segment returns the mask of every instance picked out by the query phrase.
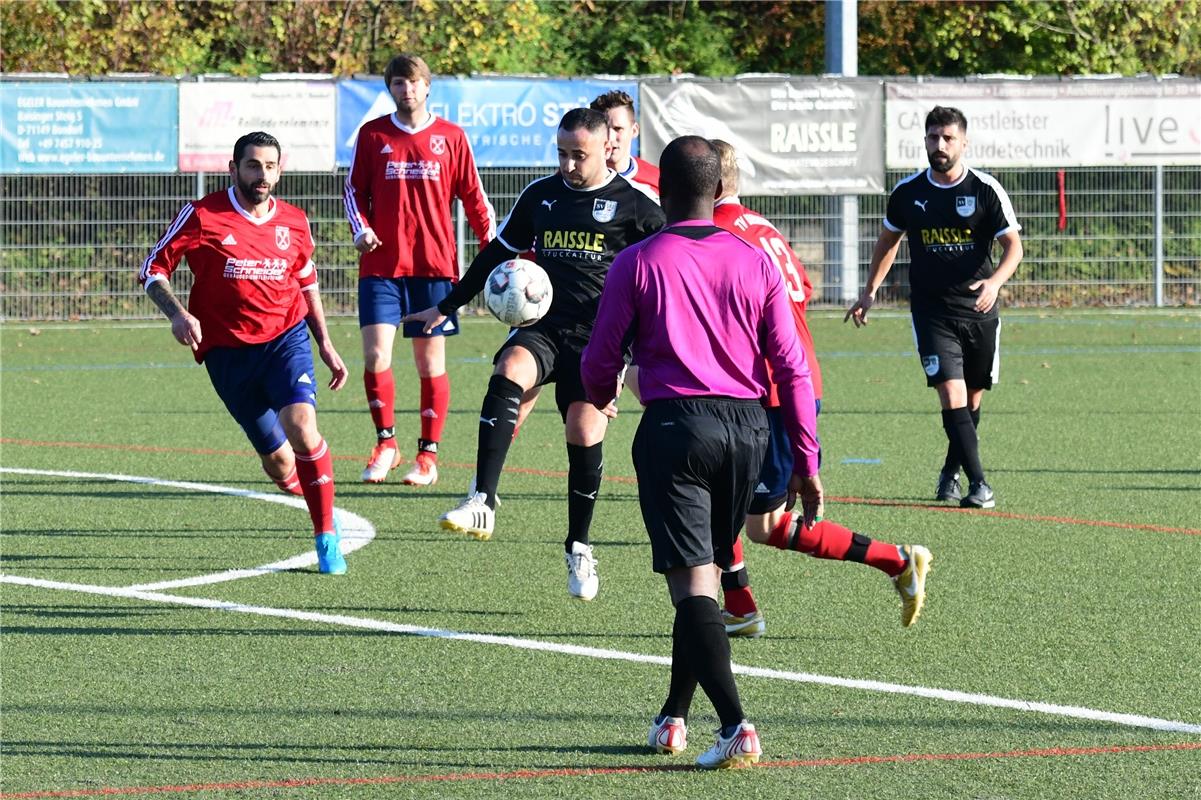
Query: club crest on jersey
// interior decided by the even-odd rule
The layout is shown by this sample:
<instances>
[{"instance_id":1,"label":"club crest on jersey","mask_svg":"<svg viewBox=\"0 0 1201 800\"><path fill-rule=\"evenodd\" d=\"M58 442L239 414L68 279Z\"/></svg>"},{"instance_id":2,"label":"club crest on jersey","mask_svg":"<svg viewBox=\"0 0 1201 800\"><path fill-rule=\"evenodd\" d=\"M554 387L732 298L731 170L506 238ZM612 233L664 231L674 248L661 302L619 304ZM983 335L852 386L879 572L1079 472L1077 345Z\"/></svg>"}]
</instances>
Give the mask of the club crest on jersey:
<instances>
[{"instance_id":1,"label":"club crest on jersey","mask_svg":"<svg viewBox=\"0 0 1201 800\"><path fill-rule=\"evenodd\" d=\"M276 226L275 231L275 239L277 246L280 250L288 250L290 246L290 229L286 226Z\"/></svg>"},{"instance_id":2,"label":"club crest on jersey","mask_svg":"<svg viewBox=\"0 0 1201 800\"><path fill-rule=\"evenodd\" d=\"M976 207L976 196L958 196L956 199L956 210L959 216L966 218L971 216L975 213Z\"/></svg>"},{"instance_id":3,"label":"club crest on jersey","mask_svg":"<svg viewBox=\"0 0 1201 800\"><path fill-rule=\"evenodd\" d=\"M608 223L614 219L618 204L617 201L595 199L592 214L595 221L602 223Z\"/></svg>"},{"instance_id":4,"label":"club crest on jersey","mask_svg":"<svg viewBox=\"0 0 1201 800\"><path fill-rule=\"evenodd\" d=\"M436 155L443 155L446 151L446 140L444 135L431 135L429 141L431 151Z\"/></svg>"}]
</instances>

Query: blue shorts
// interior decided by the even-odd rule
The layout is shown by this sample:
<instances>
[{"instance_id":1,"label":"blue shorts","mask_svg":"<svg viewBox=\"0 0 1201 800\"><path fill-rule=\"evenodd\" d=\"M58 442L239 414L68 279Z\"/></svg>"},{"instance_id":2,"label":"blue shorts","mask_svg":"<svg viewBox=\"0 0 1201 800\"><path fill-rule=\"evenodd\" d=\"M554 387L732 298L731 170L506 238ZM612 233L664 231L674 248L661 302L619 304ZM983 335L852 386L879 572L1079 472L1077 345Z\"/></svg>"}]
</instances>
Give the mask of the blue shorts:
<instances>
[{"instance_id":1,"label":"blue shorts","mask_svg":"<svg viewBox=\"0 0 1201 800\"><path fill-rule=\"evenodd\" d=\"M767 408L770 433L767 450L758 477L748 513L755 515L765 514L782 506L786 502L789 482L793 473L794 461L789 437L779 408ZM821 402L819 398L816 402L818 415Z\"/></svg>"},{"instance_id":2,"label":"blue shorts","mask_svg":"<svg viewBox=\"0 0 1201 800\"><path fill-rule=\"evenodd\" d=\"M400 328L401 317L435 306L449 295L453 288L452 280L446 279L408 277L400 278L361 277L358 284L359 323L361 328L372 324L387 324ZM445 321L428 334L424 333L422 323L405 323L402 328L403 338L424 338L455 335L459 332L457 311L450 314Z\"/></svg>"},{"instance_id":3,"label":"blue shorts","mask_svg":"<svg viewBox=\"0 0 1201 800\"><path fill-rule=\"evenodd\" d=\"M235 348L217 347L207 353L204 360L211 382L230 413L243 429L256 452L264 455L274 452L287 440L278 420L278 410L296 403L307 403L316 407L316 386L311 347L305 323L300 322L279 337L266 343Z\"/></svg>"}]
</instances>

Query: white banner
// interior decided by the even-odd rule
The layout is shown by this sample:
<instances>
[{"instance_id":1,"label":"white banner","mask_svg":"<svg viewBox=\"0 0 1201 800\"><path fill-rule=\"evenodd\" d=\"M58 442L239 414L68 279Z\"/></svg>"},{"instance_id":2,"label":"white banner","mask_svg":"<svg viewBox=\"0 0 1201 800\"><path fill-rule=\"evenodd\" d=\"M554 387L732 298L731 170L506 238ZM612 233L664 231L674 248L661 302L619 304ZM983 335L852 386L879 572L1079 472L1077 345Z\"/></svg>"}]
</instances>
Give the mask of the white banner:
<instances>
[{"instance_id":1,"label":"white banner","mask_svg":"<svg viewBox=\"0 0 1201 800\"><path fill-rule=\"evenodd\" d=\"M924 144L924 119L934 105L953 106L963 111L968 121L966 162L978 167L1056 167L1158 164L1201 164L1201 80L1145 81L1097 79L1066 82L996 81L909 83L886 83L886 165L893 170L927 166Z\"/></svg>"},{"instance_id":2,"label":"white banner","mask_svg":"<svg viewBox=\"0 0 1201 800\"><path fill-rule=\"evenodd\" d=\"M253 131L265 131L281 141L283 167L293 171L332 171L335 167L335 83L327 81L266 81L253 83L215 81L198 83L181 83L179 87L179 170L187 172L206 171L225 172L231 159L233 146L240 136Z\"/></svg>"},{"instance_id":3,"label":"white banner","mask_svg":"<svg viewBox=\"0 0 1201 800\"><path fill-rule=\"evenodd\" d=\"M882 87L879 79L799 78L743 78L733 81L686 79L676 81L657 79L642 82L640 90L643 157L655 162L668 142L684 134L723 139L735 147L741 168L740 191L743 195L863 194L884 192L884 171L881 157Z\"/></svg>"}]
</instances>

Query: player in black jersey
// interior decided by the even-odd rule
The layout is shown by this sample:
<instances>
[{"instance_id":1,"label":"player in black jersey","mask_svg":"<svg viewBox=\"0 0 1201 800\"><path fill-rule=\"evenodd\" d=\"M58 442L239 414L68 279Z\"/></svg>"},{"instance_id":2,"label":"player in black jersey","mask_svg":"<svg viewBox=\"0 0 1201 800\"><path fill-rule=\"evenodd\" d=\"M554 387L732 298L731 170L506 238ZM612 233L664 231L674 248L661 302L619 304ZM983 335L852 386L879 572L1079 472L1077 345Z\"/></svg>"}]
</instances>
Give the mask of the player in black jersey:
<instances>
[{"instance_id":1,"label":"player in black jersey","mask_svg":"<svg viewBox=\"0 0 1201 800\"><path fill-rule=\"evenodd\" d=\"M967 120L957 108L936 106L927 116L925 143L930 167L901 180L890 195L882 229L873 252L868 280L863 292L844 317L864 326L877 291L895 260L902 237L908 234L910 254L911 313L919 357L929 385L938 391L948 448L935 495L940 500L959 500L961 507L994 508L994 494L986 481L979 457L977 430L983 393L998 381L1000 323L997 306L999 290L1017 269L1023 254L1019 224L1007 193L993 176L968 167L960 160L966 147ZM990 252L994 239L1001 245L1001 258L994 268ZM969 478L969 494L961 496L960 466Z\"/></svg>"},{"instance_id":2,"label":"player in black jersey","mask_svg":"<svg viewBox=\"0 0 1201 800\"><path fill-rule=\"evenodd\" d=\"M565 424L568 455L568 534L565 543L569 594L588 601L599 588L588 534L603 471L602 443L608 418L587 401L579 375L579 359L591 334L605 277L617 252L662 228L666 217L656 203L606 166L609 132L605 114L580 107L564 114L557 132L560 172L533 182L524 189L491 243L481 250L451 294L436 306L405 318L433 329L448 314L480 293L493 267L533 248L536 260L547 272L553 287L553 302L545 317L532 326L514 330L494 358L495 367L481 410L474 490L460 505L442 516L440 526L486 540L494 529L497 484L513 435L523 394L535 387L554 382L557 405Z\"/></svg>"}]
</instances>

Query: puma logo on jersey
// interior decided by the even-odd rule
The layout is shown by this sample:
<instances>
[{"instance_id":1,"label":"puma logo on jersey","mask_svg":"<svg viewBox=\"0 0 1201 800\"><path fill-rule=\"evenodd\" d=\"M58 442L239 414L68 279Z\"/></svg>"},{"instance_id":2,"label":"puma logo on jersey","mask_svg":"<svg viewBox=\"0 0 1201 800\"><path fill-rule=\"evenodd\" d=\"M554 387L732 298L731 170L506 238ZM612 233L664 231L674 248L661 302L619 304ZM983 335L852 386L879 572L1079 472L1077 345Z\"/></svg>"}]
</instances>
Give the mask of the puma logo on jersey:
<instances>
[{"instance_id":1,"label":"puma logo on jersey","mask_svg":"<svg viewBox=\"0 0 1201 800\"><path fill-rule=\"evenodd\" d=\"M391 154L393 151L390 144L385 144L383 148L380 150L380 154Z\"/></svg>"},{"instance_id":2,"label":"puma logo on jersey","mask_svg":"<svg viewBox=\"0 0 1201 800\"><path fill-rule=\"evenodd\" d=\"M547 200L545 199L541 201L542 205L546 206L548 210L553 210L553 204L558 200Z\"/></svg>"},{"instance_id":3,"label":"puma logo on jersey","mask_svg":"<svg viewBox=\"0 0 1201 800\"><path fill-rule=\"evenodd\" d=\"M914 200L914 205L915 205L921 208L923 212L926 212L926 207L929 201Z\"/></svg>"},{"instance_id":4,"label":"puma logo on jersey","mask_svg":"<svg viewBox=\"0 0 1201 800\"><path fill-rule=\"evenodd\" d=\"M221 244L223 245L230 246L237 245L237 241L231 232L222 240Z\"/></svg>"}]
</instances>

